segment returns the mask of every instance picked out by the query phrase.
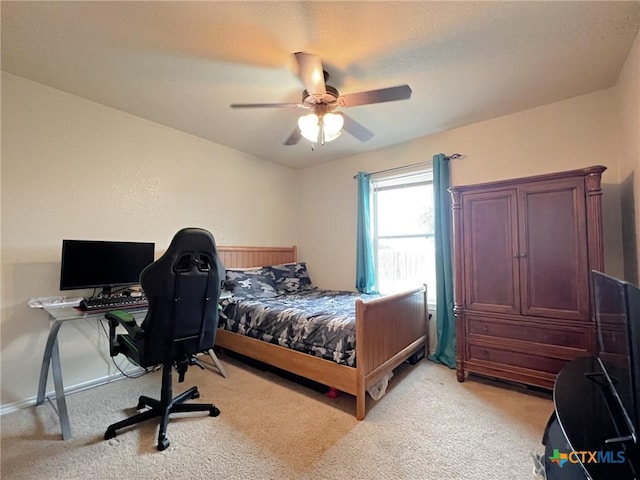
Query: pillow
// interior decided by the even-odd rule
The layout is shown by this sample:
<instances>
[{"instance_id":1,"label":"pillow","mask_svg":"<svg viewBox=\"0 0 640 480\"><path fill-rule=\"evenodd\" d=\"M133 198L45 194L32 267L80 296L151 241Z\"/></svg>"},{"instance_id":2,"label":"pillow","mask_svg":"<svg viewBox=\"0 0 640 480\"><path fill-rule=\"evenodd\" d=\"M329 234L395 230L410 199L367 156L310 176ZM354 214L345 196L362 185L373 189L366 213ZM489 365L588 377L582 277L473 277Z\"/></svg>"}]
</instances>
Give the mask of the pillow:
<instances>
[{"instance_id":1,"label":"pillow","mask_svg":"<svg viewBox=\"0 0 640 480\"><path fill-rule=\"evenodd\" d=\"M235 296L245 298L269 298L277 296L275 277L272 271L268 267L248 270L226 270L225 283L225 289Z\"/></svg>"},{"instance_id":2,"label":"pillow","mask_svg":"<svg viewBox=\"0 0 640 480\"><path fill-rule=\"evenodd\" d=\"M278 293L292 293L310 290L317 288L312 283L307 270L306 263L302 262L297 263L293 263L276 265L271 267L275 280Z\"/></svg>"}]
</instances>

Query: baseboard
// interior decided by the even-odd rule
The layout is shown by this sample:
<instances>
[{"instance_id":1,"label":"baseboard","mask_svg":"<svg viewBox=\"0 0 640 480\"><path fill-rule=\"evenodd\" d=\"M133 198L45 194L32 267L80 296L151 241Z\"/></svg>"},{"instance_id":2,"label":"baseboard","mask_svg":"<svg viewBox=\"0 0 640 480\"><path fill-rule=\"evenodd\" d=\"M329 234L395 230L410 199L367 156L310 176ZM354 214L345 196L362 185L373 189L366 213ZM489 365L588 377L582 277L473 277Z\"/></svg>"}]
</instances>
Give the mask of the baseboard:
<instances>
[{"instance_id":1,"label":"baseboard","mask_svg":"<svg viewBox=\"0 0 640 480\"><path fill-rule=\"evenodd\" d=\"M126 378L122 373L118 372L113 374L96 379L70 386L65 388L65 396L100 386L121 379ZM18 410L36 405L36 396L35 396L6 404L0 406L0 416L14 412ZM144 372L144 369L140 368L134 368L136 369L127 370L127 375L137 375ZM51 390L46 393L45 398L55 398L55 391Z\"/></svg>"}]
</instances>

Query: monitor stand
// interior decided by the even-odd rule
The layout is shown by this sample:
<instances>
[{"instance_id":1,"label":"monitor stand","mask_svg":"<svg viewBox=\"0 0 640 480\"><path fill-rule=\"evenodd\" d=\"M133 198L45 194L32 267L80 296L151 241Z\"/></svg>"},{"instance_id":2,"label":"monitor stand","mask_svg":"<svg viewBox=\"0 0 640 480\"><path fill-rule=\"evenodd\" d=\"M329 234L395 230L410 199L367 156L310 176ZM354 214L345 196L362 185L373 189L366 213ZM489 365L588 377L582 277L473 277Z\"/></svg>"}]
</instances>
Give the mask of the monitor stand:
<instances>
[{"instance_id":1,"label":"monitor stand","mask_svg":"<svg viewBox=\"0 0 640 480\"><path fill-rule=\"evenodd\" d=\"M103 297L111 297L112 293L112 287L110 286L106 287L103 287L100 296Z\"/></svg>"}]
</instances>

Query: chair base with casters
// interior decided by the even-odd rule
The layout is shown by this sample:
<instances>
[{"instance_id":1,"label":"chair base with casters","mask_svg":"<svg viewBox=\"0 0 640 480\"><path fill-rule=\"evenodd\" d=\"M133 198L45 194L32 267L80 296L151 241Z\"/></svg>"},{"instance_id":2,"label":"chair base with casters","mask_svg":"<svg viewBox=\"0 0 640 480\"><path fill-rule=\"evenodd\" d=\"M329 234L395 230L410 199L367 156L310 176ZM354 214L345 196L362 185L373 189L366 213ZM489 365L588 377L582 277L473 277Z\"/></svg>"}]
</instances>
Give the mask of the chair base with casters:
<instances>
[{"instance_id":1,"label":"chair base with casters","mask_svg":"<svg viewBox=\"0 0 640 480\"><path fill-rule=\"evenodd\" d=\"M108 440L115 437L118 430L155 418L160 416L160 428L159 428L157 449L162 451L170 446L170 440L165 436L169 420L169 415L174 413L183 412L208 411L210 416L215 417L220 414L220 410L213 404L197 403L184 403L185 401L199 398L200 394L196 386L192 387L186 391L172 398L172 363L164 363L162 371L162 380L161 399L159 400L144 396L139 397L137 409L141 410L145 407L150 407L150 409L108 426L103 439Z\"/></svg>"}]
</instances>

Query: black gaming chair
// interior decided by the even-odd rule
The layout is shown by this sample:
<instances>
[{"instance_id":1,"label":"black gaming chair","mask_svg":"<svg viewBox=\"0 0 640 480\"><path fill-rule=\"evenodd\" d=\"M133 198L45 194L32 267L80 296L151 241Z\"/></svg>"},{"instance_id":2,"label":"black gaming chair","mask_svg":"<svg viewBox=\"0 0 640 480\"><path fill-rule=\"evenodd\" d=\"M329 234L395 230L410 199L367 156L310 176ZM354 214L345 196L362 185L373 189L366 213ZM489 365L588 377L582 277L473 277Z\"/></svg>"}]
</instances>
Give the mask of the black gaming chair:
<instances>
[{"instance_id":1,"label":"black gaming chair","mask_svg":"<svg viewBox=\"0 0 640 480\"><path fill-rule=\"evenodd\" d=\"M157 417L161 417L157 448L162 451L171 444L166 434L169 414L177 412L208 411L210 416L217 416L221 412L212 404L184 404L186 400L199 398L199 392L195 386L172 399L172 367L176 368L181 383L189 365L198 364L193 355L213 349L218 322L218 304L224 269L218 257L214 238L208 231L196 228L186 228L177 232L165 254L141 273L140 282L149 303L148 313L139 327L132 316L124 311L113 311L106 314L110 328L110 356L123 354L140 367L145 368L162 365L162 384L160 401L141 395L137 407L138 411L147 406L152 408L109 426L104 435L105 440L115 437L117 430ZM128 334L116 334L117 325L124 326Z\"/></svg>"}]
</instances>

